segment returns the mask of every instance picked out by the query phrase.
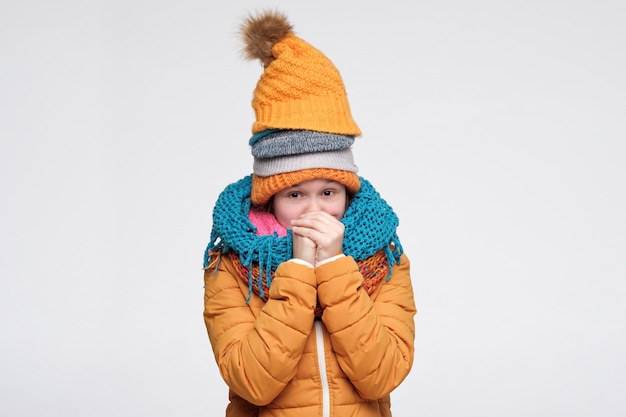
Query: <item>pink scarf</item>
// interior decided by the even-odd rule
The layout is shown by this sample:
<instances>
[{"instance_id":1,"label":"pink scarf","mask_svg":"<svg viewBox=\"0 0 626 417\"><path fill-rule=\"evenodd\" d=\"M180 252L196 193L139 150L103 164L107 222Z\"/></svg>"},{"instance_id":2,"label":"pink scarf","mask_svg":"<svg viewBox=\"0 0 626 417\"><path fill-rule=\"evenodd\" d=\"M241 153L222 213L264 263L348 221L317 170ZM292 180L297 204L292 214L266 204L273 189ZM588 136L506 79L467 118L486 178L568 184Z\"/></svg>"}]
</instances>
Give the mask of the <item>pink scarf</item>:
<instances>
[{"instance_id":1,"label":"pink scarf","mask_svg":"<svg viewBox=\"0 0 626 417\"><path fill-rule=\"evenodd\" d=\"M283 237L287 235L287 231L277 220L274 215L268 212L255 210L250 210L248 216L249 220L255 225L257 229L255 234L261 236L266 235L273 236L276 232L279 237Z\"/></svg>"}]
</instances>

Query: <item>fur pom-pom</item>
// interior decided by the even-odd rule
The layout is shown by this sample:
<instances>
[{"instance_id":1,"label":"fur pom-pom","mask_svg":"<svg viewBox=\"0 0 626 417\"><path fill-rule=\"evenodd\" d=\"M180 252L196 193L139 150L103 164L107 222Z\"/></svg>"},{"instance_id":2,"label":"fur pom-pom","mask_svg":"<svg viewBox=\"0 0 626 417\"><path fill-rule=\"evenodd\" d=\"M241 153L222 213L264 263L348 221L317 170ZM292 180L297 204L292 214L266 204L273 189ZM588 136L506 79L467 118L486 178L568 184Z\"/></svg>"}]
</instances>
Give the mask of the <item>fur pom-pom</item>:
<instances>
[{"instance_id":1,"label":"fur pom-pom","mask_svg":"<svg viewBox=\"0 0 626 417\"><path fill-rule=\"evenodd\" d=\"M266 67L275 59L272 53L273 46L287 35L293 31L293 27L289 23L285 15L276 11L266 10L256 15L252 15L247 18L241 26L241 34L244 44L243 53L245 57L250 60L260 60L262 64Z\"/></svg>"}]
</instances>

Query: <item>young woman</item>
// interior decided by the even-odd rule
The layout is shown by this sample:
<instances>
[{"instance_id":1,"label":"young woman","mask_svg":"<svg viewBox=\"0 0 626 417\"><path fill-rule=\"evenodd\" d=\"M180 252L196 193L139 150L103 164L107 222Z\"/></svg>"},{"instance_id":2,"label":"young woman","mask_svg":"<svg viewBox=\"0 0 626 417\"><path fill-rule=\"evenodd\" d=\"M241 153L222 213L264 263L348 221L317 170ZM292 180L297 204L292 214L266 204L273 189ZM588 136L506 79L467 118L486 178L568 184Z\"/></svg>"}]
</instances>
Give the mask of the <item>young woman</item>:
<instances>
[{"instance_id":1,"label":"young woman","mask_svg":"<svg viewBox=\"0 0 626 417\"><path fill-rule=\"evenodd\" d=\"M410 275L410 266L396 233L398 217L367 180L358 176L350 148L360 132L350 113L343 83L337 69L322 53L295 35L284 16L273 11L248 18L242 27L248 57L261 60L265 69L256 87L252 103L256 117L250 142L254 159L253 173L226 187L214 206L211 238L205 254L205 322L217 364L230 393L226 416L361 416L391 416L390 393L404 380L413 365L414 317L416 313Z\"/></svg>"}]
</instances>

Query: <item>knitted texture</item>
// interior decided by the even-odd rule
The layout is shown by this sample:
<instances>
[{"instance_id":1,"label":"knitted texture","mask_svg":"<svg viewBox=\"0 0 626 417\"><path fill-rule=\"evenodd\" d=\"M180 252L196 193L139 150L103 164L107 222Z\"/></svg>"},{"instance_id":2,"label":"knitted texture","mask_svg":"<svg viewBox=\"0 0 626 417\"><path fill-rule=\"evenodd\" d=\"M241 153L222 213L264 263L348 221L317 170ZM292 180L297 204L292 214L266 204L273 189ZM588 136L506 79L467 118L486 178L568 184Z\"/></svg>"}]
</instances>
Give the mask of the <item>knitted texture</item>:
<instances>
[{"instance_id":1,"label":"knitted texture","mask_svg":"<svg viewBox=\"0 0 626 417\"><path fill-rule=\"evenodd\" d=\"M358 136L362 133L352 117L343 81L338 70L328 58L320 51L294 34L291 26L284 15L270 11L257 16L251 16L242 25L242 39L244 40L246 57L250 59L258 59L264 64L264 71L257 83L252 101L256 119L252 127L252 132L257 133L269 129L299 129Z\"/></svg>"},{"instance_id":2,"label":"knitted texture","mask_svg":"<svg viewBox=\"0 0 626 417\"><path fill-rule=\"evenodd\" d=\"M249 175L226 187L219 197L213 211L213 224L210 240L204 255L204 267L217 269L220 255L232 252L237 254L242 265L247 268L251 296L254 283L261 289L270 287L272 277L278 265L292 258L292 235L289 229L285 237L269 236L258 236L255 232L256 228L248 218L251 200L250 195L253 176ZM366 260L379 251L383 250L389 267L386 279L390 278L393 265L398 264L403 250L396 232L399 221L394 211L367 180L360 177L361 188L353 198L341 221L344 225L343 253L354 258L358 262ZM252 271L255 264L259 269L259 277L252 277Z\"/></svg>"},{"instance_id":3,"label":"knitted texture","mask_svg":"<svg viewBox=\"0 0 626 417\"><path fill-rule=\"evenodd\" d=\"M250 210L248 216L249 219L256 228L256 234L261 236L262 235L274 235L275 233L279 237L283 237L287 235L287 229L282 226L277 220L275 216L271 213L266 211Z\"/></svg>"},{"instance_id":4,"label":"knitted texture","mask_svg":"<svg viewBox=\"0 0 626 417\"><path fill-rule=\"evenodd\" d=\"M313 178L327 178L344 184L350 192L355 193L359 188L360 184L357 176L358 168L354 161L351 146L354 141L354 136L330 134L305 130L267 130L251 137L250 142L254 159L253 169L254 177L252 187L252 204L263 205L277 192L283 189Z\"/></svg>"},{"instance_id":5,"label":"knitted texture","mask_svg":"<svg viewBox=\"0 0 626 417\"><path fill-rule=\"evenodd\" d=\"M336 181L346 186L347 190L351 193L355 193L359 190L361 183L358 176L353 172L334 169L320 168L306 169L267 176L253 175L251 194L251 200L254 205L263 205L267 203L273 195L279 191L312 179L321 178Z\"/></svg>"},{"instance_id":6,"label":"knitted texture","mask_svg":"<svg viewBox=\"0 0 626 417\"><path fill-rule=\"evenodd\" d=\"M323 53L294 34L293 28L282 13L265 11L256 16L251 16L242 24L241 31L246 58L260 60L264 68L254 91L252 103L256 118L252 128L253 136L249 142L254 159L252 193L252 202L257 205L265 204L276 192L313 178L325 178L341 182L352 192L358 191L360 185L357 174L358 168L354 161L351 148L355 137L362 133L352 118L344 84L339 71Z\"/></svg>"},{"instance_id":7,"label":"knitted texture","mask_svg":"<svg viewBox=\"0 0 626 417\"><path fill-rule=\"evenodd\" d=\"M305 169L316 168L326 168L347 171L358 172L358 168L354 161L352 150L348 148L339 150L306 153L297 155L291 155L279 156L271 158L254 158L253 169L254 174L262 176L266 176Z\"/></svg>"},{"instance_id":8,"label":"knitted texture","mask_svg":"<svg viewBox=\"0 0 626 417\"><path fill-rule=\"evenodd\" d=\"M362 133L352 117L343 81L338 70L328 58L317 49L293 34L289 34L274 46L272 50L275 60L267 67L257 83L252 102L256 118L252 128L253 133L273 128L290 129L302 129L358 136Z\"/></svg>"},{"instance_id":9,"label":"knitted texture","mask_svg":"<svg viewBox=\"0 0 626 417\"><path fill-rule=\"evenodd\" d=\"M349 149L355 141L354 136L332 134L306 130L273 130L271 131L265 131L254 136L250 139L249 143L253 157L261 159L281 156Z\"/></svg>"}]
</instances>

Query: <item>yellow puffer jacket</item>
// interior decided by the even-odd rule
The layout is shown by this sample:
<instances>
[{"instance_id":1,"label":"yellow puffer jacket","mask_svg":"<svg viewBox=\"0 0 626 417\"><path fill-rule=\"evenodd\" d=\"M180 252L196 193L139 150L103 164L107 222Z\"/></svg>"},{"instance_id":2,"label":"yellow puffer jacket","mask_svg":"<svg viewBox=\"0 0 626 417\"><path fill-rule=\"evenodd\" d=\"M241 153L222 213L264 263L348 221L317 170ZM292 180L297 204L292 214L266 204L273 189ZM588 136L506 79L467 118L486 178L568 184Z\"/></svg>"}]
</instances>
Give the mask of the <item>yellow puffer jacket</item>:
<instances>
[{"instance_id":1,"label":"yellow puffer jacket","mask_svg":"<svg viewBox=\"0 0 626 417\"><path fill-rule=\"evenodd\" d=\"M370 296L361 286L363 278L353 257L341 257L314 269L292 261L280 264L273 278L267 303L254 294L246 304L249 288L239 277L237 270L227 257L222 257L218 270L205 270L205 304L204 317L210 340L221 375L230 389L230 402L226 411L226 417L391 417L389 393L404 380L412 367L414 352L414 316L416 312L407 256L402 254L401 263L393 266L393 274L389 281L383 281ZM324 311L321 320L313 318L318 296Z\"/></svg>"}]
</instances>

